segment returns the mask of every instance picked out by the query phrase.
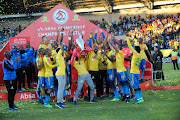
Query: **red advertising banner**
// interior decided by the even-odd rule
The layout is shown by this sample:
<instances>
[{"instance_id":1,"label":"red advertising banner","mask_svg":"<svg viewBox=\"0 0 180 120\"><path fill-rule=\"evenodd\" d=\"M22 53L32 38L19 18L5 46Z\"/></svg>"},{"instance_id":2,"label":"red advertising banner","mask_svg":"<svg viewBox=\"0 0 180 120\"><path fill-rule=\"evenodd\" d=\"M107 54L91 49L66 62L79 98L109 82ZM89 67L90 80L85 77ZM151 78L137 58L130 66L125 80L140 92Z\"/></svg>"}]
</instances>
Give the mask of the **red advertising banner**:
<instances>
[{"instance_id":1,"label":"red advertising banner","mask_svg":"<svg viewBox=\"0 0 180 120\"><path fill-rule=\"evenodd\" d=\"M14 37L30 37L31 46L37 49L39 45L42 41L42 37L44 36L48 36L49 39L52 38L55 40L57 36L57 31L59 30L60 32L63 27L64 29L64 33L63 31L64 37L64 39L63 39L66 45L68 44L68 33L73 27L74 31L74 39L80 38L79 37L79 30L81 30L84 38L84 40L90 39L89 38L91 30L91 29L98 30L98 35L101 34L101 30L103 31L106 36L106 32L102 29L97 26L74 12L60 4L59 4L53 8L30 25L25 29L17 35ZM109 36L111 36L110 33Z\"/></svg>"},{"instance_id":2,"label":"red advertising banner","mask_svg":"<svg viewBox=\"0 0 180 120\"><path fill-rule=\"evenodd\" d=\"M38 99L38 98L35 91L33 92L22 92L16 93L15 97L15 101L21 101L30 100L34 100ZM149 89L152 85L152 80L147 81L145 82L140 84L140 86L142 91L145 90ZM0 91L0 100L8 100L8 93L1 93ZM66 97L71 97L71 91L70 89L66 89L65 94L66 92ZM53 98L55 94L53 90L50 95L50 98ZM106 94L106 87L103 88L103 93ZM95 87L94 95L95 95L97 94L96 89ZM119 89L117 85L116 87L117 91ZM108 92L113 92L109 89L110 91ZM88 93L88 90L87 91Z\"/></svg>"},{"instance_id":3,"label":"red advertising banner","mask_svg":"<svg viewBox=\"0 0 180 120\"><path fill-rule=\"evenodd\" d=\"M15 45L18 47L21 45L25 48L26 46L26 42L29 41L30 41L30 37L11 37L10 40L10 50L12 50L12 46Z\"/></svg>"},{"instance_id":4,"label":"red advertising banner","mask_svg":"<svg viewBox=\"0 0 180 120\"><path fill-rule=\"evenodd\" d=\"M153 65L147 60L145 60L145 62L146 66L144 70L144 74L143 79L147 79L148 80L153 79ZM140 78L141 80L141 75L140 76L139 80ZM139 73L141 74L141 72Z\"/></svg>"},{"instance_id":5,"label":"red advertising banner","mask_svg":"<svg viewBox=\"0 0 180 120\"><path fill-rule=\"evenodd\" d=\"M147 77L143 79L153 79L153 66L150 62L146 60L145 62L146 66L144 72L144 77Z\"/></svg>"}]
</instances>

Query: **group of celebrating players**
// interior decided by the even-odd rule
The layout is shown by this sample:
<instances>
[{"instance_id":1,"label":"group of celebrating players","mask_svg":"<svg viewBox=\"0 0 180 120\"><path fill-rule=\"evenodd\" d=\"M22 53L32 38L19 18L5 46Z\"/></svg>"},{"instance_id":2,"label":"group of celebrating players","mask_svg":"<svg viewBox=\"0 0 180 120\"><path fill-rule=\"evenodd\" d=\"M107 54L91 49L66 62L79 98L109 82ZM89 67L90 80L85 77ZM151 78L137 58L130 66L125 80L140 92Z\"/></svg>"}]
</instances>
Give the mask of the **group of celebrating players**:
<instances>
[{"instance_id":1,"label":"group of celebrating players","mask_svg":"<svg viewBox=\"0 0 180 120\"><path fill-rule=\"evenodd\" d=\"M133 48L127 35L126 40L116 40L114 36L108 36L109 28L107 28L107 32L106 36L100 29L100 33L98 37L98 30L95 31L91 30L89 40L84 41L86 46L90 49L86 56L81 55L81 52L74 56L73 52L76 48L80 48L74 41L73 34L73 30L69 31L68 36L68 46L65 45L63 41L63 33L64 29L62 27L61 32L58 31L56 40L50 39L50 42L47 36L42 36L42 42L39 46L38 51L38 55L36 59L36 63L38 71L38 85L37 90L39 94L38 102L43 103L45 107L52 108L52 104L49 104L50 94L53 88L54 88L56 98L55 96L54 102L57 98L57 103L55 104L58 108L62 108L66 107L64 100L66 84L67 82L71 81L71 95L73 99L73 104L77 105L78 96L80 92L84 93L84 97L89 96L90 103L94 103L99 102L94 99L94 84L96 84L97 98L103 99L103 77L107 77L106 86L106 94L109 94L109 85L115 97L110 101L119 101L121 96L123 101L129 102L135 98L138 100L132 104L138 104L144 102L142 95L141 89L139 86L140 68L141 70L141 79L143 79L143 75L145 67L145 50L148 50L147 46L143 43L143 39L139 38L139 44ZM129 61L131 64L130 72L124 65L124 60ZM131 57L126 59L123 54L128 51L128 49ZM79 31L79 37L82 41L83 35L81 31ZM117 91L116 86L116 81L118 84L120 92ZM132 96L130 97L129 93L129 89L131 90ZM62 35L59 41L59 32ZM88 89L88 94L86 92Z\"/></svg>"}]
</instances>

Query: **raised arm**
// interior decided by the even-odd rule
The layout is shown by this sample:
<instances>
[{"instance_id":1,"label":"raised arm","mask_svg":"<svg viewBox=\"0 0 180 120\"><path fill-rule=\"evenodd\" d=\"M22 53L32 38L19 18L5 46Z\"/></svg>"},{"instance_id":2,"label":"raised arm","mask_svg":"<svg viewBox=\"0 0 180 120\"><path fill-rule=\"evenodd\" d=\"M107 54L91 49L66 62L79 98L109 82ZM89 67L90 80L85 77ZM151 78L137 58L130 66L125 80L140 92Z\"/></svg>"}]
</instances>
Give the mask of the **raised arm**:
<instances>
[{"instance_id":1,"label":"raised arm","mask_svg":"<svg viewBox=\"0 0 180 120\"><path fill-rule=\"evenodd\" d=\"M17 50L18 49L14 49L9 52L12 53L12 54L16 52Z\"/></svg>"},{"instance_id":2,"label":"raised arm","mask_svg":"<svg viewBox=\"0 0 180 120\"><path fill-rule=\"evenodd\" d=\"M73 45L73 31L72 30L68 32L68 51L70 51Z\"/></svg>"},{"instance_id":3,"label":"raised arm","mask_svg":"<svg viewBox=\"0 0 180 120\"><path fill-rule=\"evenodd\" d=\"M90 34L89 41L88 45L91 47L94 47L92 46L92 42L93 40L93 44L94 44L97 37L97 31L98 33L97 29L94 35L94 39L93 37L93 34L94 30L92 29Z\"/></svg>"},{"instance_id":4,"label":"raised arm","mask_svg":"<svg viewBox=\"0 0 180 120\"><path fill-rule=\"evenodd\" d=\"M58 42L59 33L59 29L57 32L56 42L57 41Z\"/></svg>"},{"instance_id":5,"label":"raised arm","mask_svg":"<svg viewBox=\"0 0 180 120\"><path fill-rule=\"evenodd\" d=\"M112 62L114 62L115 61L113 57L112 56L110 57L104 52L102 53Z\"/></svg>"},{"instance_id":6,"label":"raised arm","mask_svg":"<svg viewBox=\"0 0 180 120\"><path fill-rule=\"evenodd\" d=\"M108 26L107 31L107 33L105 38L104 41L105 42L107 42L108 38L108 33L109 35L110 28Z\"/></svg>"},{"instance_id":7,"label":"raised arm","mask_svg":"<svg viewBox=\"0 0 180 120\"><path fill-rule=\"evenodd\" d=\"M112 46L118 54L119 50L116 46L116 45L113 44Z\"/></svg>"},{"instance_id":8,"label":"raised arm","mask_svg":"<svg viewBox=\"0 0 180 120\"><path fill-rule=\"evenodd\" d=\"M111 38L109 38L108 41L109 46L111 50L115 50L111 44Z\"/></svg>"},{"instance_id":9,"label":"raised arm","mask_svg":"<svg viewBox=\"0 0 180 120\"><path fill-rule=\"evenodd\" d=\"M65 46L63 42L61 48L62 52L62 56L64 56L64 46Z\"/></svg>"},{"instance_id":10,"label":"raised arm","mask_svg":"<svg viewBox=\"0 0 180 120\"><path fill-rule=\"evenodd\" d=\"M64 28L62 28L61 31L61 35L60 42L64 41L63 40L63 34Z\"/></svg>"},{"instance_id":11,"label":"raised arm","mask_svg":"<svg viewBox=\"0 0 180 120\"><path fill-rule=\"evenodd\" d=\"M153 61L152 55L150 54L149 50L146 50L149 57L150 57L150 61Z\"/></svg>"},{"instance_id":12,"label":"raised arm","mask_svg":"<svg viewBox=\"0 0 180 120\"><path fill-rule=\"evenodd\" d=\"M132 46L128 37L126 37L127 42L128 46L133 53L135 53L136 52Z\"/></svg>"}]
</instances>

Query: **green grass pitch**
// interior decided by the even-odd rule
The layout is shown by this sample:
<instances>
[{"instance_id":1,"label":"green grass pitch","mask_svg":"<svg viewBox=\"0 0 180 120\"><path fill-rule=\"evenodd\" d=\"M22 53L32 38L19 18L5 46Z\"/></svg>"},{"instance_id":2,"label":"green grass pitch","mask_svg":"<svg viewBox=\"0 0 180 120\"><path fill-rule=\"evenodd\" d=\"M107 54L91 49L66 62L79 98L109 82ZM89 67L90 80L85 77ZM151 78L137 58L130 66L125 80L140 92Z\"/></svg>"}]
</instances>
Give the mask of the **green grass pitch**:
<instances>
[{"instance_id":1,"label":"green grass pitch","mask_svg":"<svg viewBox=\"0 0 180 120\"><path fill-rule=\"evenodd\" d=\"M19 107L19 111L7 111L7 101L0 101L0 120L180 120L180 90L165 90L155 91L151 90L149 91L143 91L144 103L136 105L131 104L136 101L134 101L127 103L121 101L115 102L110 101L112 98L105 97L105 99L93 104L85 101L78 100L76 107L71 102L67 102L68 107L63 109L58 109L50 99L50 104L53 104L53 109L47 108L40 104L35 101L27 101L15 102ZM180 79L179 75L180 71L174 71L172 64L164 64L163 68L166 79L165 81L156 81L155 84L157 86L176 85L180 85Z\"/></svg>"}]
</instances>

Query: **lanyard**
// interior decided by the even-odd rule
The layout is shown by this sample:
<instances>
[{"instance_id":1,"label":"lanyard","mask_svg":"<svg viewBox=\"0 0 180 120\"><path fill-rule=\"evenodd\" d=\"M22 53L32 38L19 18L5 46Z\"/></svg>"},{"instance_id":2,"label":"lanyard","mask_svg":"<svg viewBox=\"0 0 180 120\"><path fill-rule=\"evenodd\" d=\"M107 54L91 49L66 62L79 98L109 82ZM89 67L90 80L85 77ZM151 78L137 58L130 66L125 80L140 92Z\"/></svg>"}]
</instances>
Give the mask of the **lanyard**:
<instances>
[{"instance_id":1,"label":"lanyard","mask_svg":"<svg viewBox=\"0 0 180 120\"><path fill-rule=\"evenodd\" d=\"M94 59L98 56L98 52L93 58Z\"/></svg>"},{"instance_id":2,"label":"lanyard","mask_svg":"<svg viewBox=\"0 0 180 120\"><path fill-rule=\"evenodd\" d=\"M6 60L12 65L14 64L9 60L7 58L3 58Z\"/></svg>"}]
</instances>

